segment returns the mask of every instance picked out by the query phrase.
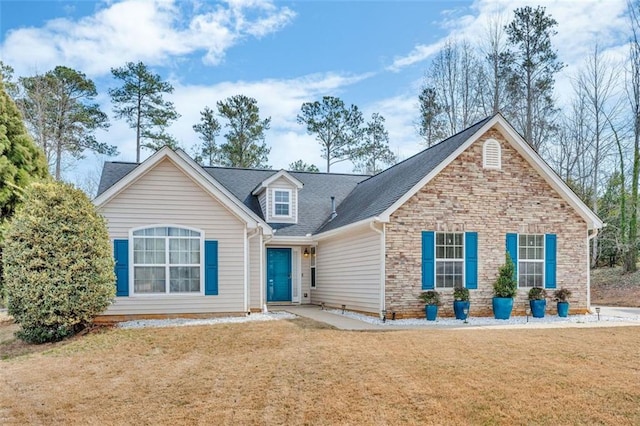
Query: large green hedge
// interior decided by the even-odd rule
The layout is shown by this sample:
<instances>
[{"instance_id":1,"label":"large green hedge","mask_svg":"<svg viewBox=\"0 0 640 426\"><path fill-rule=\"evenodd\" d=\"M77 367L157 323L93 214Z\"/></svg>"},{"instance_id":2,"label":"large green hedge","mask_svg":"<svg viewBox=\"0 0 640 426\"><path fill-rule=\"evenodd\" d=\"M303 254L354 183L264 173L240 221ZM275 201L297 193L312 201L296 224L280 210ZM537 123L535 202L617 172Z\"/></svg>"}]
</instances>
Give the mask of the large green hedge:
<instances>
[{"instance_id":1,"label":"large green hedge","mask_svg":"<svg viewBox=\"0 0 640 426\"><path fill-rule=\"evenodd\" d=\"M91 322L94 317L106 309L115 295L114 262L104 219L96 211L92 203L82 191L64 183L52 182L48 183L32 183L25 192L23 204L19 207L5 234L3 259L5 282L9 312L21 326L18 336L26 341L39 343L60 340L78 331Z\"/></svg>"}]
</instances>

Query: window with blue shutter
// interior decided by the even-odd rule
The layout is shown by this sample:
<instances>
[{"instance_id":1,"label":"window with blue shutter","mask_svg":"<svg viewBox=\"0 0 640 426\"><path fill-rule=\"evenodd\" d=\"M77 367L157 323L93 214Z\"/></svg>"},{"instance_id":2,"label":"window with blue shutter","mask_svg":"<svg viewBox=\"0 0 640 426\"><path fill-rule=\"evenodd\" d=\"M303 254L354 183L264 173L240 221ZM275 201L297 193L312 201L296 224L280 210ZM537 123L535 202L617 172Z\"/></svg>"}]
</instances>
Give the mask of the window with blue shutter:
<instances>
[{"instance_id":1,"label":"window with blue shutter","mask_svg":"<svg viewBox=\"0 0 640 426\"><path fill-rule=\"evenodd\" d=\"M435 241L434 237L435 233L432 231L422 231L422 289L427 290L434 289L435 271Z\"/></svg>"},{"instance_id":2,"label":"window with blue shutter","mask_svg":"<svg viewBox=\"0 0 640 426\"><path fill-rule=\"evenodd\" d=\"M478 285L478 236L477 232L465 232L465 286L468 289L477 289Z\"/></svg>"},{"instance_id":3,"label":"window with blue shutter","mask_svg":"<svg viewBox=\"0 0 640 426\"><path fill-rule=\"evenodd\" d=\"M557 241L555 234L545 234L545 287L549 289L556 289L556 263Z\"/></svg>"},{"instance_id":4,"label":"window with blue shutter","mask_svg":"<svg viewBox=\"0 0 640 426\"><path fill-rule=\"evenodd\" d=\"M218 295L218 241L209 240L205 240L204 244L205 258L205 295Z\"/></svg>"},{"instance_id":5,"label":"window with blue shutter","mask_svg":"<svg viewBox=\"0 0 640 426\"><path fill-rule=\"evenodd\" d=\"M116 296L125 297L129 295L129 270L128 263L129 255L128 251L129 241L125 239L123 240L114 240L114 253L115 265L114 270L116 278Z\"/></svg>"}]
</instances>

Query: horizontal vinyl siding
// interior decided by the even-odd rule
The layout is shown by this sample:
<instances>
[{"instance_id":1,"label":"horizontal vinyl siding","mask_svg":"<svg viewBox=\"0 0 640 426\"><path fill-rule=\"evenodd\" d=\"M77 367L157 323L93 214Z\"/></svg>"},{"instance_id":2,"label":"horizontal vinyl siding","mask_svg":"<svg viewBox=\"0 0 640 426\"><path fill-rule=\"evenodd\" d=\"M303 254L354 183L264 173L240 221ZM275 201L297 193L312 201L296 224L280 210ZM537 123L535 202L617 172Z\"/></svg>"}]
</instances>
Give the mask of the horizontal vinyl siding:
<instances>
[{"instance_id":1,"label":"horizontal vinyl siding","mask_svg":"<svg viewBox=\"0 0 640 426\"><path fill-rule=\"evenodd\" d=\"M173 224L197 228L205 231L205 239L218 241L219 253L218 261L219 269L219 296L184 295L177 296L153 295L124 297L118 298L105 314L114 315L165 313L169 314L219 312L243 312L244 272L244 224L219 202L211 196L173 164L167 158L99 209L107 220L110 237L114 239L127 239L131 228L159 224Z\"/></svg>"},{"instance_id":2,"label":"horizontal vinyl siding","mask_svg":"<svg viewBox=\"0 0 640 426\"><path fill-rule=\"evenodd\" d=\"M321 241L318 246L316 261L317 266L316 275L316 287L312 294L312 302L317 304L322 302L331 306L338 306L345 304L348 309L374 313L378 313L380 309L381 244L380 235L370 230L366 230Z\"/></svg>"},{"instance_id":3,"label":"horizontal vinyl siding","mask_svg":"<svg viewBox=\"0 0 640 426\"><path fill-rule=\"evenodd\" d=\"M250 303L250 309L262 309L262 302L260 298L261 272L261 264L260 253L261 249L260 236L258 235L249 240L249 259L248 272Z\"/></svg>"}]
</instances>

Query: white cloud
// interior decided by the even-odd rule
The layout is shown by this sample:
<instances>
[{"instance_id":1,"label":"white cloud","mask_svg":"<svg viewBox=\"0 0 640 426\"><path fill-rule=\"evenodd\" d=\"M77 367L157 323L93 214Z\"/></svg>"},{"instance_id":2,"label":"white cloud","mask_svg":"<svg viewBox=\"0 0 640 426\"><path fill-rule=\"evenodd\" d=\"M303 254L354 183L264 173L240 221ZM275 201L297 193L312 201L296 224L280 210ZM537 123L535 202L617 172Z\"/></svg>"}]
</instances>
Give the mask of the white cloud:
<instances>
[{"instance_id":1,"label":"white cloud","mask_svg":"<svg viewBox=\"0 0 640 426\"><path fill-rule=\"evenodd\" d=\"M486 38L487 26L492 17L501 16L505 24L511 21L514 9L528 5L535 8L540 5L546 8L546 12L558 22L557 28L558 33L553 39L553 45L558 51L559 57L567 66L567 70L580 63L597 42L605 50L610 47L614 48L619 45L622 35L628 25L625 15L627 0L610 0L552 1L476 0L471 7L475 14L469 14L445 13L440 25L449 31L443 38L430 44L417 44L412 51L403 56L397 57L387 69L396 72L406 67L427 61L449 38L463 38L480 43Z\"/></svg>"},{"instance_id":2,"label":"white cloud","mask_svg":"<svg viewBox=\"0 0 640 426\"><path fill-rule=\"evenodd\" d=\"M128 61L142 61L150 65L166 64L167 60L196 52L203 52L203 60L210 64L217 64L223 59L226 51L240 40L247 37L262 37L279 30L293 20L295 13L287 7L279 7L266 0L239 1L234 0L224 4L210 5L202 4L192 10L193 14L188 16L183 9L187 6L175 0L125 0L109 4L92 15L76 20L64 18L48 21L42 28L20 28L9 31L1 47L4 62L12 65L18 75L28 75L37 70L47 70L60 63L83 70L90 76L98 76L108 73L110 68Z\"/></svg>"}]
</instances>

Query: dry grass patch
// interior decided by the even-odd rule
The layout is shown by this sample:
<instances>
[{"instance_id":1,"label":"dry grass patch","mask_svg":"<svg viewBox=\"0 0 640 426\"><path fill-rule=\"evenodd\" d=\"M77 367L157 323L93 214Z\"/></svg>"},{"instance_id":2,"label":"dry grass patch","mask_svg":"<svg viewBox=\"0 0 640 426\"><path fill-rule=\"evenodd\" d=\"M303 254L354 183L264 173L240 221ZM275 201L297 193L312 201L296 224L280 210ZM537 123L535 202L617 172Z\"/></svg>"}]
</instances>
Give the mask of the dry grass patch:
<instances>
[{"instance_id":1,"label":"dry grass patch","mask_svg":"<svg viewBox=\"0 0 640 426\"><path fill-rule=\"evenodd\" d=\"M640 307L640 271L630 274L622 274L622 267L616 267L612 268L605 267L596 269L591 271L591 298L592 304L606 306Z\"/></svg>"},{"instance_id":2,"label":"dry grass patch","mask_svg":"<svg viewBox=\"0 0 640 426\"><path fill-rule=\"evenodd\" d=\"M0 423L143 424L360 424L640 424L640 354L639 328L526 330L425 330L382 332L347 332L334 330L305 319L285 321L160 329L112 330L90 334L38 354L1 361L3 390L0 394Z\"/></svg>"}]
</instances>

